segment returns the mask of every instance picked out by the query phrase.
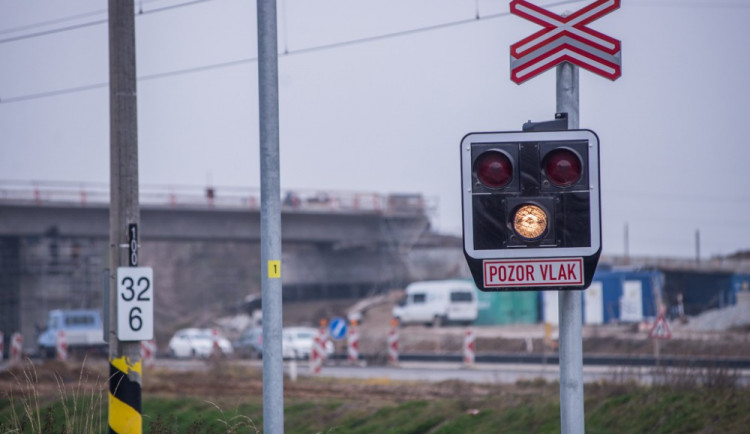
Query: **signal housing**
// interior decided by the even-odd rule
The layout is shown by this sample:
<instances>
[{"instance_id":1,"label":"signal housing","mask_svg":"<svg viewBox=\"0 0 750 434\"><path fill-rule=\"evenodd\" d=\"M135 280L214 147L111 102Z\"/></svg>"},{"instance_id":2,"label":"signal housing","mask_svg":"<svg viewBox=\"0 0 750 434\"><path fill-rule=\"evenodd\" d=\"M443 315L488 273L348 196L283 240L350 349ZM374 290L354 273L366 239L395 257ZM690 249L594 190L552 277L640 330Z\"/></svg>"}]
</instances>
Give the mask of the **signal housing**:
<instances>
[{"instance_id":1,"label":"signal housing","mask_svg":"<svg viewBox=\"0 0 750 434\"><path fill-rule=\"evenodd\" d=\"M478 287L483 290L532 289L563 289L557 286L540 284L539 278L499 287L487 284L484 263L492 260L583 259L582 281L563 285L565 289L583 289L590 284L601 250L601 229L599 179L599 144L597 135L589 130L472 133L465 136L461 143L462 190L464 253ZM508 176L496 177L503 182L486 182L477 168L477 162L497 153L507 157L511 170Z\"/></svg>"}]
</instances>

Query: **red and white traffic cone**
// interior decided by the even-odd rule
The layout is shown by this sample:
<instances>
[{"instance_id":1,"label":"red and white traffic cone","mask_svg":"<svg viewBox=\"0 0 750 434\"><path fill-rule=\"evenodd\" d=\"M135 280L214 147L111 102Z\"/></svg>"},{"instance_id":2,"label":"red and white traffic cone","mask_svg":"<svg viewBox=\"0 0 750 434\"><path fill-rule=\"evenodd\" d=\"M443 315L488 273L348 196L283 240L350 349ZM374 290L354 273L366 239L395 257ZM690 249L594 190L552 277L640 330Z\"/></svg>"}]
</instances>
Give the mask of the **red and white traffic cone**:
<instances>
[{"instance_id":1,"label":"red and white traffic cone","mask_svg":"<svg viewBox=\"0 0 750 434\"><path fill-rule=\"evenodd\" d=\"M389 332L387 341L388 349L388 359L389 363L394 364L398 364L399 358L399 347L398 349L399 336L397 328L398 326L398 320L394 319L391 322L391 327Z\"/></svg>"},{"instance_id":2,"label":"red and white traffic cone","mask_svg":"<svg viewBox=\"0 0 750 434\"><path fill-rule=\"evenodd\" d=\"M11 343L10 360L12 364L16 364L20 363L22 355L23 349L23 339L20 333L17 332L12 335L11 339Z\"/></svg>"},{"instance_id":3,"label":"red and white traffic cone","mask_svg":"<svg viewBox=\"0 0 750 434\"><path fill-rule=\"evenodd\" d=\"M475 336L472 328L467 329L464 337L463 350L463 360L465 366L472 366L475 361Z\"/></svg>"},{"instance_id":4,"label":"red and white traffic cone","mask_svg":"<svg viewBox=\"0 0 750 434\"><path fill-rule=\"evenodd\" d=\"M146 341L141 341L141 355L143 366L144 368L153 369L155 364L156 345L154 339Z\"/></svg>"},{"instance_id":5,"label":"red and white traffic cone","mask_svg":"<svg viewBox=\"0 0 750 434\"><path fill-rule=\"evenodd\" d=\"M64 361L68 360L68 346L66 334L64 330L59 330L56 335L56 356L57 360Z\"/></svg>"},{"instance_id":6,"label":"red and white traffic cone","mask_svg":"<svg viewBox=\"0 0 750 434\"><path fill-rule=\"evenodd\" d=\"M357 328L357 320L352 320L349 334L348 339L347 346L348 360L352 363L357 363L359 359L359 338Z\"/></svg>"}]
</instances>

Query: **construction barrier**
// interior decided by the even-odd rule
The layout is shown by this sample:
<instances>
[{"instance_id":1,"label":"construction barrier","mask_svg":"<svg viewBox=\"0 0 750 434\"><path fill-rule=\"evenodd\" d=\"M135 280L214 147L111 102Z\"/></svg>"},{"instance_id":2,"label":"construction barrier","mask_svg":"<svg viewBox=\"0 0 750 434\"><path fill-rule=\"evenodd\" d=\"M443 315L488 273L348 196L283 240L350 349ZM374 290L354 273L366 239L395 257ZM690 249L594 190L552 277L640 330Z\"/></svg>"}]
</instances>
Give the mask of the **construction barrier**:
<instances>
[{"instance_id":1,"label":"construction barrier","mask_svg":"<svg viewBox=\"0 0 750 434\"><path fill-rule=\"evenodd\" d=\"M359 338L357 328L357 321L352 319L348 337L347 346L348 360L353 363L357 362L359 358Z\"/></svg>"},{"instance_id":2,"label":"construction barrier","mask_svg":"<svg viewBox=\"0 0 750 434\"><path fill-rule=\"evenodd\" d=\"M472 328L467 329L464 337L463 348L463 357L464 365L468 366L472 366L475 361L475 334Z\"/></svg>"},{"instance_id":3,"label":"construction barrier","mask_svg":"<svg viewBox=\"0 0 750 434\"><path fill-rule=\"evenodd\" d=\"M398 329L398 321L394 319L391 322L391 327L389 332L387 341L388 349L388 359L389 363L393 364L397 364L399 360L399 353L398 344L399 338Z\"/></svg>"},{"instance_id":4,"label":"construction barrier","mask_svg":"<svg viewBox=\"0 0 750 434\"><path fill-rule=\"evenodd\" d=\"M11 363L16 364L20 363L22 357L23 349L23 339L20 333L17 332L12 334L11 341L10 355L10 359Z\"/></svg>"},{"instance_id":5,"label":"construction barrier","mask_svg":"<svg viewBox=\"0 0 750 434\"><path fill-rule=\"evenodd\" d=\"M153 369L155 365L155 361L156 351L157 350L155 340L154 339L146 341L141 341L141 356L144 369L146 368Z\"/></svg>"},{"instance_id":6,"label":"construction barrier","mask_svg":"<svg viewBox=\"0 0 750 434\"><path fill-rule=\"evenodd\" d=\"M222 356L222 352L221 348L219 344L219 331L217 328L213 328L212 331L212 356L217 357L218 357Z\"/></svg>"},{"instance_id":7,"label":"construction barrier","mask_svg":"<svg viewBox=\"0 0 750 434\"><path fill-rule=\"evenodd\" d=\"M59 330L56 335L56 356L57 360L64 361L68 360L68 344L66 334L64 330Z\"/></svg>"},{"instance_id":8,"label":"construction barrier","mask_svg":"<svg viewBox=\"0 0 750 434\"><path fill-rule=\"evenodd\" d=\"M316 375L320 374L325 356L325 344L327 335L326 332L327 321L324 319L320 321L320 326L318 334L315 336L310 356L310 371L311 375Z\"/></svg>"}]
</instances>

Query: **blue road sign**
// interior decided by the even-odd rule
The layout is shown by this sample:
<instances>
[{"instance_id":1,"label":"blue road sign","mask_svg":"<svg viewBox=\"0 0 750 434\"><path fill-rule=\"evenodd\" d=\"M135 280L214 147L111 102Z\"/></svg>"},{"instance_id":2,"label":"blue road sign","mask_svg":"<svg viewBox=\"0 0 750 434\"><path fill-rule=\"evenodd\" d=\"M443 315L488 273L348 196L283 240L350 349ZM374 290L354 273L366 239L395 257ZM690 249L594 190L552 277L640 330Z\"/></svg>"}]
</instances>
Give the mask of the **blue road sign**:
<instances>
[{"instance_id":1,"label":"blue road sign","mask_svg":"<svg viewBox=\"0 0 750 434\"><path fill-rule=\"evenodd\" d=\"M331 337L335 340L340 340L346 337L347 329L347 323L345 319L338 317L333 319L330 323L329 328L329 333Z\"/></svg>"}]
</instances>

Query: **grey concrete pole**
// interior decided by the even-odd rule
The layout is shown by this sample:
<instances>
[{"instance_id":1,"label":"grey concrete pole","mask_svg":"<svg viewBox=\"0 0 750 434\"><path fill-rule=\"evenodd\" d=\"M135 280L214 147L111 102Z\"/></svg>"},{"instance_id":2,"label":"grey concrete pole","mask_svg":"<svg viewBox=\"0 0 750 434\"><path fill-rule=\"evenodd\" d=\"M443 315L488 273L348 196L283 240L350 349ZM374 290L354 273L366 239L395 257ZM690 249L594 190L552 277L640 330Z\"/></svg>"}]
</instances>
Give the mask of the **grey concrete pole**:
<instances>
[{"instance_id":1,"label":"grey concrete pole","mask_svg":"<svg viewBox=\"0 0 750 434\"><path fill-rule=\"evenodd\" d=\"M585 429L584 412L584 399L582 365L582 292L573 290L558 291L559 318L560 324L559 335L560 363L560 388L561 432L565 434L583 434ZM559 114L564 112L568 114L568 129L579 129L579 68L568 62L564 62L556 67L556 110Z\"/></svg>"},{"instance_id":2,"label":"grey concrete pole","mask_svg":"<svg viewBox=\"0 0 750 434\"><path fill-rule=\"evenodd\" d=\"M110 393L109 421L110 431L120 432L120 427L126 426L138 428L130 432L141 432L142 426L141 413L141 368L140 341L119 341L116 335L117 323L117 267L129 266L127 245L128 241L128 224L140 224L138 168L136 71L135 52L135 20L133 3L129 1L109 0L108 8L109 22L109 73L110 107L110 251L109 266L110 273L109 322ZM115 399L126 405L112 406Z\"/></svg>"},{"instance_id":3,"label":"grey concrete pole","mask_svg":"<svg viewBox=\"0 0 750 434\"><path fill-rule=\"evenodd\" d=\"M261 186L261 279L263 323L263 416L264 432L271 434L284 432L282 336L281 224L280 189L278 72L277 19L275 0L258 0L257 5L258 35L259 109Z\"/></svg>"}]
</instances>

